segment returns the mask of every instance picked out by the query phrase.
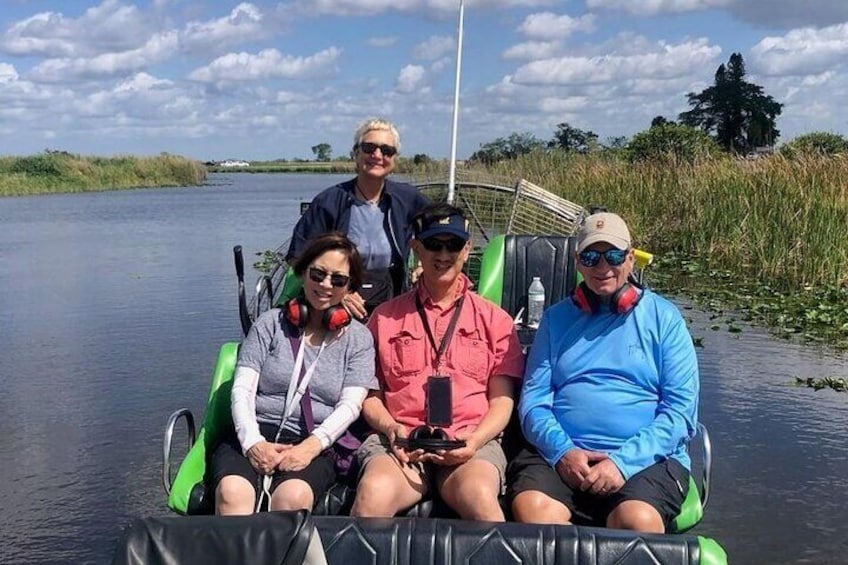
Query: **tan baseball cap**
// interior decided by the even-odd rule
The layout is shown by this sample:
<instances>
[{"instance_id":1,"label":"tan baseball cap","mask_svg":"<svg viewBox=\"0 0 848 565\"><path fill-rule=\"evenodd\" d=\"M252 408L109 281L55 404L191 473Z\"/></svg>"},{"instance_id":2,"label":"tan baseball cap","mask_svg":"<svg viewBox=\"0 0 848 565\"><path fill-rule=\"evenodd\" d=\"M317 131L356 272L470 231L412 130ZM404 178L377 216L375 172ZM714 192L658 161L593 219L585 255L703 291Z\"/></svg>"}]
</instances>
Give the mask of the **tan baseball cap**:
<instances>
[{"instance_id":1,"label":"tan baseball cap","mask_svg":"<svg viewBox=\"0 0 848 565\"><path fill-rule=\"evenodd\" d=\"M631 245L630 233L627 226L621 217L612 213L602 212L588 216L578 230L577 253L581 252L593 244L601 242L606 242L621 250L629 249Z\"/></svg>"}]
</instances>

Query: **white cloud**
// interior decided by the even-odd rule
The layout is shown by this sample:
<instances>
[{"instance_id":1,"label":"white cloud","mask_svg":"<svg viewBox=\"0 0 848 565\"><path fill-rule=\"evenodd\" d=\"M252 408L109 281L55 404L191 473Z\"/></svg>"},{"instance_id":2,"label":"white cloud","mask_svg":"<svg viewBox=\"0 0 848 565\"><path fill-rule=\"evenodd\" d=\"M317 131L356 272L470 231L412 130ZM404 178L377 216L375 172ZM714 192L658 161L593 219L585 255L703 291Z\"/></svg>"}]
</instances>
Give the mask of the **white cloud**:
<instances>
[{"instance_id":1,"label":"white cloud","mask_svg":"<svg viewBox=\"0 0 848 565\"><path fill-rule=\"evenodd\" d=\"M368 39L366 43L370 46L376 48L385 48L393 46L397 43L399 38L396 36L385 36L383 37L372 37Z\"/></svg>"},{"instance_id":2,"label":"white cloud","mask_svg":"<svg viewBox=\"0 0 848 565\"><path fill-rule=\"evenodd\" d=\"M510 47L502 53L502 58L506 60L528 60L545 59L553 57L559 53L562 47L561 42L555 41L531 41L514 45Z\"/></svg>"},{"instance_id":3,"label":"white cloud","mask_svg":"<svg viewBox=\"0 0 848 565\"><path fill-rule=\"evenodd\" d=\"M100 5L88 9L77 19L68 18L59 12L42 12L14 24L8 29L0 41L0 50L19 56L43 56L57 58L89 57L108 52L132 49L142 45L153 32L153 22L133 6L122 5L118 0L105 0Z\"/></svg>"},{"instance_id":4,"label":"white cloud","mask_svg":"<svg viewBox=\"0 0 848 565\"><path fill-rule=\"evenodd\" d=\"M401 70L397 80L396 90L401 93L410 93L421 89L426 73L423 67L416 65L407 65Z\"/></svg>"},{"instance_id":5,"label":"white cloud","mask_svg":"<svg viewBox=\"0 0 848 565\"><path fill-rule=\"evenodd\" d=\"M72 80L78 78L101 77L115 76L143 69L168 58L176 51L178 43L177 33L172 31L154 35L141 47L131 50L113 53L106 53L89 58L70 58L48 59L34 67L30 75L33 80L40 82L58 82Z\"/></svg>"},{"instance_id":6,"label":"white cloud","mask_svg":"<svg viewBox=\"0 0 848 565\"><path fill-rule=\"evenodd\" d=\"M425 41L417 45L413 49L413 57L422 60L436 60L456 50L456 42L453 37L445 36L432 36Z\"/></svg>"},{"instance_id":7,"label":"white cloud","mask_svg":"<svg viewBox=\"0 0 848 565\"><path fill-rule=\"evenodd\" d=\"M276 49L265 49L256 54L244 53L231 53L218 58L208 65L192 71L189 76L191 80L206 82L253 80L259 80L271 78L308 78L329 72L341 54L341 50L334 46L307 57L299 57L283 54Z\"/></svg>"},{"instance_id":8,"label":"white cloud","mask_svg":"<svg viewBox=\"0 0 848 565\"><path fill-rule=\"evenodd\" d=\"M554 40L566 38L576 31L590 32L595 30L595 16L591 14L584 15L578 18L573 18L567 15L559 15L549 12L528 15L519 28L520 32L529 38L543 40Z\"/></svg>"},{"instance_id":9,"label":"white cloud","mask_svg":"<svg viewBox=\"0 0 848 565\"><path fill-rule=\"evenodd\" d=\"M513 74L513 79L516 83L543 85L570 85L610 83L626 79L645 78L661 78L668 79L688 75L694 69L699 69L712 64L721 51L719 47L710 45L705 38L676 45L660 42L654 52L632 55L607 55L592 57L562 57L533 61L522 66Z\"/></svg>"},{"instance_id":10,"label":"white cloud","mask_svg":"<svg viewBox=\"0 0 848 565\"><path fill-rule=\"evenodd\" d=\"M721 8L733 4L735 0L587 0L587 8L592 9L606 9L623 11L642 16L650 16L668 13L679 13L701 11L716 8Z\"/></svg>"},{"instance_id":11,"label":"white cloud","mask_svg":"<svg viewBox=\"0 0 848 565\"><path fill-rule=\"evenodd\" d=\"M180 34L180 45L185 51L198 52L218 51L227 47L249 41L260 39L267 35L263 22L263 15L257 7L249 3L241 3L232 10L228 16L203 22L189 22Z\"/></svg>"},{"instance_id":12,"label":"white cloud","mask_svg":"<svg viewBox=\"0 0 848 565\"><path fill-rule=\"evenodd\" d=\"M9 64L4 63L0 63L0 83L9 83L14 82L18 80L19 76L14 66Z\"/></svg>"},{"instance_id":13,"label":"white cloud","mask_svg":"<svg viewBox=\"0 0 848 565\"><path fill-rule=\"evenodd\" d=\"M819 74L835 67L844 66L848 55L848 23L820 29L808 28L794 30L781 37L766 37L751 49L752 56L751 61L760 73L768 75L790 75L803 76L811 74Z\"/></svg>"},{"instance_id":14,"label":"white cloud","mask_svg":"<svg viewBox=\"0 0 848 565\"><path fill-rule=\"evenodd\" d=\"M346 16L372 16L392 12L408 13L419 12L432 16L443 18L457 13L459 4L458 0L295 0L280 5L279 12L286 13L297 13L298 15L315 17L323 15ZM561 0L467 0L466 9L526 7L539 7L556 5Z\"/></svg>"}]
</instances>

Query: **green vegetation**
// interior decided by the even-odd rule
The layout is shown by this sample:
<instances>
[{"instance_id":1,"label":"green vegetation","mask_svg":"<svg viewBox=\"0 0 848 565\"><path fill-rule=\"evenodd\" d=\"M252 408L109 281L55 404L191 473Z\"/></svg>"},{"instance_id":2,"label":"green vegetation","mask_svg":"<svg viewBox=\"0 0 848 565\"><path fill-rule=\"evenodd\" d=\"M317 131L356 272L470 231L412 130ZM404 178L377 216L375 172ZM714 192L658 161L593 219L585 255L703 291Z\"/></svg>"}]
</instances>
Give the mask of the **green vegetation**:
<instances>
[{"instance_id":1,"label":"green vegetation","mask_svg":"<svg viewBox=\"0 0 848 565\"><path fill-rule=\"evenodd\" d=\"M48 151L40 154L23 157L0 157L0 196L97 191L127 188L198 185L206 179L206 171L202 164L182 157L166 154L153 157L122 156L109 158L101 157L86 157L59 151Z\"/></svg>"},{"instance_id":2,"label":"green vegetation","mask_svg":"<svg viewBox=\"0 0 848 565\"><path fill-rule=\"evenodd\" d=\"M323 174L355 173L355 165L353 160L341 160L320 162L316 161L250 161L248 167L226 167L219 165L207 165L208 172L213 173L315 173Z\"/></svg>"}]
</instances>

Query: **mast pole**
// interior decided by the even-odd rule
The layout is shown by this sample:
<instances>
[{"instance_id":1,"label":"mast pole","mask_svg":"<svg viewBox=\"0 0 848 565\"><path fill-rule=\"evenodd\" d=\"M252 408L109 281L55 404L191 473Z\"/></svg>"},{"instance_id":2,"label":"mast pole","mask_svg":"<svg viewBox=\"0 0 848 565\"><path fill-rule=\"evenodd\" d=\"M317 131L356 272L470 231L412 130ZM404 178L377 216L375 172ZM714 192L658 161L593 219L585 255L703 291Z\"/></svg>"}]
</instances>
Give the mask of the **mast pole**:
<instances>
[{"instance_id":1,"label":"mast pole","mask_svg":"<svg viewBox=\"0 0 848 565\"><path fill-rule=\"evenodd\" d=\"M451 149L449 165L450 166L448 184L447 203L453 204L455 197L456 155L458 127L461 68L463 36L464 6L464 0L460 0L459 9L458 35L456 64L454 101L452 122L451 139Z\"/></svg>"}]
</instances>

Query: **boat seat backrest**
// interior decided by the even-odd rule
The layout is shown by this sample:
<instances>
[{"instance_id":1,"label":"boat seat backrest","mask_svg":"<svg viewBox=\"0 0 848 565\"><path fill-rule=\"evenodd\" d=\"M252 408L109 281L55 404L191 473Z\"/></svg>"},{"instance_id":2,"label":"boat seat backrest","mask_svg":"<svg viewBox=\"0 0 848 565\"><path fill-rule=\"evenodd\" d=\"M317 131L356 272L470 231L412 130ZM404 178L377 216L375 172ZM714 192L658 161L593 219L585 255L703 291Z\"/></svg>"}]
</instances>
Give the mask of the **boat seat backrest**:
<instances>
[{"instance_id":1,"label":"boat seat backrest","mask_svg":"<svg viewBox=\"0 0 848 565\"><path fill-rule=\"evenodd\" d=\"M545 308L556 303L571 295L575 289L576 273L574 254L577 237L571 236L520 235L507 235L504 239L503 289L501 305L513 318L523 307L526 313L528 289L534 277L539 276L545 288Z\"/></svg>"}]
</instances>

